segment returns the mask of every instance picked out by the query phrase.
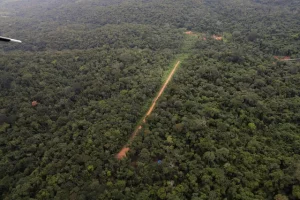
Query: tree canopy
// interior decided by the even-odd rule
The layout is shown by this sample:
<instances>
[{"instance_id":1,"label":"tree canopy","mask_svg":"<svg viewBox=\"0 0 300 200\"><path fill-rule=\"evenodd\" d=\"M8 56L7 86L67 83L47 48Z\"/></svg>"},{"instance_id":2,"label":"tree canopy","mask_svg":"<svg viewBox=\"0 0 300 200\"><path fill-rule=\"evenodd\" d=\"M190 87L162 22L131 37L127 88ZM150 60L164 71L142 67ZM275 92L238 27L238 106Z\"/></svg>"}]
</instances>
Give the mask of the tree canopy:
<instances>
[{"instance_id":1,"label":"tree canopy","mask_svg":"<svg viewBox=\"0 0 300 200\"><path fill-rule=\"evenodd\" d=\"M300 63L285 61L283 57L300 58L300 2L296 0L193 0L189 1L175 0L43 0L2 0L0 4L0 35L21 39L23 44L0 43L0 199L7 200L32 199L69 199L74 200L95 199L201 199L205 200L228 199L246 200L250 199L289 200L300 199L300 92ZM124 146L145 115L150 105L173 66L179 59L181 64L170 83L132 142L125 158L121 160L116 159L116 154Z\"/></svg>"}]
</instances>

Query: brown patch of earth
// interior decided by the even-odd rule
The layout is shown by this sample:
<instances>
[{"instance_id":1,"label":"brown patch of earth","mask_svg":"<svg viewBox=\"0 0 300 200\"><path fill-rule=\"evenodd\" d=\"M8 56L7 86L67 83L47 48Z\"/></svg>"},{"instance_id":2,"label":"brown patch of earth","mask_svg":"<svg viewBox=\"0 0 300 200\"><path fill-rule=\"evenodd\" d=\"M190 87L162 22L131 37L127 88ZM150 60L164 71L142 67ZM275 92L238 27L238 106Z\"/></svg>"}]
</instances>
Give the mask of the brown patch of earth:
<instances>
[{"instance_id":1,"label":"brown patch of earth","mask_svg":"<svg viewBox=\"0 0 300 200\"><path fill-rule=\"evenodd\" d=\"M221 36L220 36L213 35L212 38L216 40L220 41L224 38Z\"/></svg>"},{"instance_id":2,"label":"brown patch of earth","mask_svg":"<svg viewBox=\"0 0 300 200\"><path fill-rule=\"evenodd\" d=\"M131 149L128 147L123 147L119 153L117 154L116 158L119 160L124 159L122 158L126 157L126 153Z\"/></svg>"}]
</instances>

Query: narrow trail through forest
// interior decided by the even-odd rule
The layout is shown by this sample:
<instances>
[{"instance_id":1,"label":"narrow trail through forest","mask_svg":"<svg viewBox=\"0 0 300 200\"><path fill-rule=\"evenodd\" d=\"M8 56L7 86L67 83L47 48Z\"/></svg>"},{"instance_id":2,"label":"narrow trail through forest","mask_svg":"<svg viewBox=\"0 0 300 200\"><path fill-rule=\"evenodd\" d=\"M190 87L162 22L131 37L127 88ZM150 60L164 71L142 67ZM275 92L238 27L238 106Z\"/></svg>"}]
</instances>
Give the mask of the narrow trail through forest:
<instances>
[{"instance_id":1,"label":"narrow trail through forest","mask_svg":"<svg viewBox=\"0 0 300 200\"><path fill-rule=\"evenodd\" d=\"M281 61L300 61L300 58L295 58L297 59L287 59Z\"/></svg>"},{"instance_id":2,"label":"narrow trail through forest","mask_svg":"<svg viewBox=\"0 0 300 200\"><path fill-rule=\"evenodd\" d=\"M138 134L138 132L142 129L142 125L147 122L146 121L147 117L151 114L154 109L157 102L163 93L176 71L181 62L182 61L177 61L171 72L156 96L152 102L152 103L149 109L146 114L142 119L142 120L132 134L127 145L124 146L116 156L118 160L120 160L125 157L126 157L126 153L131 149L129 147L134 139Z\"/></svg>"}]
</instances>

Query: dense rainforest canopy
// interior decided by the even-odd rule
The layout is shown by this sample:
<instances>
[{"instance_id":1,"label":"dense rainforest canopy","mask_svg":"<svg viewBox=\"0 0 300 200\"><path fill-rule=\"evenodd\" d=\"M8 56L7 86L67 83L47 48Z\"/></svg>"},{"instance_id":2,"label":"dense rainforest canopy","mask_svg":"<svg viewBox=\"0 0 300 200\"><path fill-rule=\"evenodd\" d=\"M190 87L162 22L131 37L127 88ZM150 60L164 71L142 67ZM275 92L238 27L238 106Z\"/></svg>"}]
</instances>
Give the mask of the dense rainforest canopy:
<instances>
[{"instance_id":1,"label":"dense rainforest canopy","mask_svg":"<svg viewBox=\"0 0 300 200\"><path fill-rule=\"evenodd\" d=\"M210 200L223 199L296 200L300 198L300 62L281 61L280 57L300 58L300 0L294 0L124 0L1 0L0 5L0 35L23 40L22 44L0 43L0 199L6 200L65 199L77 200L110 199L176 199ZM126 157L121 160L116 159L116 155L127 142L135 128L141 120L173 65L179 59L181 65L151 114L132 143ZM212 39L213 35L223 38L219 40ZM188 36L185 31L193 31Z\"/></svg>"}]
</instances>

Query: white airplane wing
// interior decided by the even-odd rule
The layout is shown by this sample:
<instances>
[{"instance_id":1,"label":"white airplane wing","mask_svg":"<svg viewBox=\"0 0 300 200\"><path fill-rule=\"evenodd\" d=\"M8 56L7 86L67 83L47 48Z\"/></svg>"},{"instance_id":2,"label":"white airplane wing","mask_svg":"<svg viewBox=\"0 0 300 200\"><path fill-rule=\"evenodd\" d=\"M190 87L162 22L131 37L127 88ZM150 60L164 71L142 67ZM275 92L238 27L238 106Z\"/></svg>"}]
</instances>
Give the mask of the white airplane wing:
<instances>
[{"instance_id":1,"label":"white airplane wing","mask_svg":"<svg viewBox=\"0 0 300 200\"><path fill-rule=\"evenodd\" d=\"M0 36L0 41L5 42L12 42L21 43L21 41L19 40L9 38Z\"/></svg>"}]
</instances>

